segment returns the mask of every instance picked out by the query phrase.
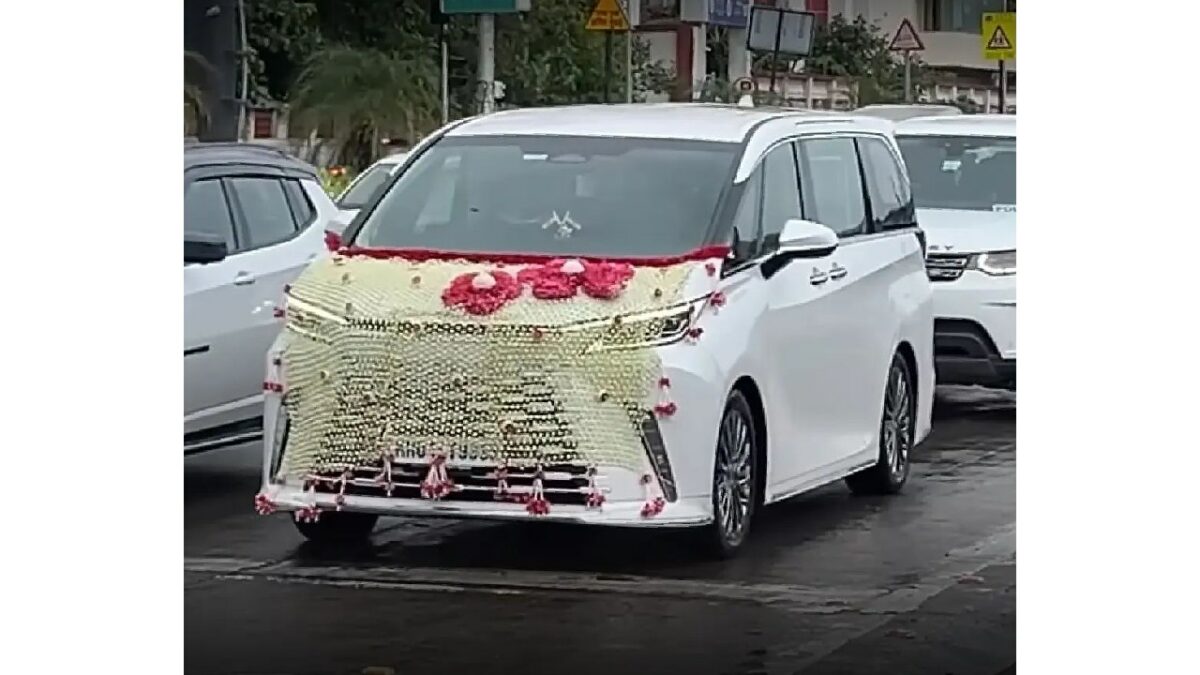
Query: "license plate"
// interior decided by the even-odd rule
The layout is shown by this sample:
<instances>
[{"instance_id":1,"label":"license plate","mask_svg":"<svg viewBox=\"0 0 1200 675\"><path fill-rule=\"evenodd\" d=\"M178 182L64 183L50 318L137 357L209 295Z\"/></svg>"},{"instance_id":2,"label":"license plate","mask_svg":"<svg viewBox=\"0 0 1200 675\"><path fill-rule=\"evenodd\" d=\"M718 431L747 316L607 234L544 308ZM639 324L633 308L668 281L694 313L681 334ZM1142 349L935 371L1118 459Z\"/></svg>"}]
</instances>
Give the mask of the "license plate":
<instances>
[{"instance_id":1,"label":"license plate","mask_svg":"<svg viewBox=\"0 0 1200 675\"><path fill-rule=\"evenodd\" d=\"M445 455L447 466L464 468L485 467L493 467L500 464L493 452L477 448L454 448L440 451ZM404 463L426 463L430 461L434 453L420 448L405 448L397 450L394 461Z\"/></svg>"}]
</instances>

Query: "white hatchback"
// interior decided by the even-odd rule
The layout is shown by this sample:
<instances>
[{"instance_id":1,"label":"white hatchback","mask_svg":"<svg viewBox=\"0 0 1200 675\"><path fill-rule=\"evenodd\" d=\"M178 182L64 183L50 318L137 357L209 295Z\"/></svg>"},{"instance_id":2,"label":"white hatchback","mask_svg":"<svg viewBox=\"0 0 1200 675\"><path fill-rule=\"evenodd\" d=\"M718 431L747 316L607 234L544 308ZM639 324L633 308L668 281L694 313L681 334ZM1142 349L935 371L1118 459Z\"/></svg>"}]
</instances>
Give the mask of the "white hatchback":
<instances>
[{"instance_id":1,"label":"white hatchback","mask_svg":"<svg viewBox=\"0 0 1200 675\"><path fill-rule=\"evenodd\" d=\"M184 355L185 377L184 450L189 453L255 440L262 435L263 391L261 364L282 326L281 315L284 290L315 258L326 255L325 228L335 216L334 205L321 187L313 167L276 150L251 144L203 143L185 148L184 189Z\"/></svg>"},{"instance_id":2,"label":"white hatchback","mask_svg":"<svg viewBox=\"0 0 1200 675\"><path fill-rule=\"evenodd\" d=\"M502 112L449 125L417 148L403 172L352 226L335 255L310 267L288 294L286 329L270 353L263 487L255 502L259 512L293 511L302 534L315 539L366 537L380 514L554 520L600 525L697 528L713 551L728 555L742 546L758 508L845 477L855 493L896 493L908 478L910 452L930 431L933 384L931 292L906 174L888 122L865 117L689 104L543 108Z\"/></svg>"}]
</instances>

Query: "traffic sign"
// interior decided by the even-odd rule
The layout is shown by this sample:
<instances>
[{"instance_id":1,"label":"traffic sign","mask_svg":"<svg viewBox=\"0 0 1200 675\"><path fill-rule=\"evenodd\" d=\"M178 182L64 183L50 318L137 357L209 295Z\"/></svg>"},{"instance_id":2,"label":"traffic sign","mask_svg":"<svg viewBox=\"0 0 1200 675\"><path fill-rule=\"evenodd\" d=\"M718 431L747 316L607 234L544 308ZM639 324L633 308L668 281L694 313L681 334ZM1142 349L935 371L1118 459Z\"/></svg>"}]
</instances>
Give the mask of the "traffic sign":
<instances>
[{"instance_id":1,"label":"traffic sign","mask_svg":"<svg viewBox=\"0 0 1200 675\"><path fill-rule=\"evenodd\" d=\"M921 51L925 49L919 35L911 23L908 18L904 18L900 24L889 46L890 51Z\"/></svg>"},{"instance_id":2,"label":"traffic sign","mask_svg":"<svg viewBox=\"0 0 1200 675\"><path fill-rule=\"evenodd\" d=\"M624 11L620 4L617 0L597 0L586 25L586 30L611 32L618 31L628 31L630 26Z\"/></svg>"},{"instance_id":3,"label":"traffic sign","mask_svg":"<svg viewBox=\"0 0 1200 675\"><path fill-rule=\"evenodd\" d=\"M981 24L981 43L984 60L1016 60L1016 12L1010 12L983 13Z\"/></svg>"}]
</instances>

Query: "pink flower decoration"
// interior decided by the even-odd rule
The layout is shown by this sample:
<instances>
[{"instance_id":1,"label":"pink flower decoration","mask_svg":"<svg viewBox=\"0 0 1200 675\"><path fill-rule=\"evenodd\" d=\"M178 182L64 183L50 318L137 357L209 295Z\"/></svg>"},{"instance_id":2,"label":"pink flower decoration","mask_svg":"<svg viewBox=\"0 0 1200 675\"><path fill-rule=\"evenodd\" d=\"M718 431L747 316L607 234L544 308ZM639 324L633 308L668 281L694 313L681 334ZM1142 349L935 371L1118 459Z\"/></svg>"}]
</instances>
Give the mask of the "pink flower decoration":
<instances>
[{"instance_id":1,"label":"pink flower decoration","mask_svg":"<svg viewBox=\"0 0 1200 675\"><path fill-rule=\"evenodd\" d=\"M580 276L583 290L589 296L601 299L611 299L617 297L624 289L627 283L634 275L633 266L627 263L617 263L596 262L584 264L584 270Z\"/></svg>"},{"instance_id":2,"label":"pink flower decoration","mask_svg":"<svg viewBox=\"0 0 1200 675\"><path fill-rule=\"evenodd\" d=\"M579 282L578 277L563 271L564 260L553 260L543 265L527 267L518 272L517 280L522 284L531 286L532 293L536 298L549 300L570 298L576 294Z\"/></svg>"},{"instance_id":3,"label":"pink flower decoration","mask_svg":"<svg viewBox=\"0 0 1200 675\"><path fill-rule=\"evenodd\" d=\"M522 284L531 286L533 295L540 299L564 299L573 297L581 287L588 296L600 299L612 299L620 294L634 274L634 268L629 263L613 263L555 259L544 264L527 267L518 273L517 279Z\"/></svg>"},{"instance_id":4,"label":"pink flower decoration","mask_svg":"<svg viewBox=\"0 0 1200 675\"><path fill-rule=\"evenodd\" d=\"M656 497L646 501L641 510L641 515L643 518L647 518L655 516L662 512L665 507L665 500L661 497Z\"/></svg>"},{"instance_id":5,"label":"pink flower decoration","mask_svg":"<svg viewBox=\"0 0 1200 675\"><path fill-rule=\"evenodd\" d=\"M660 403L655 405L654 409L657 414L662 417L669 417L673 415L677 412L677 405L673 402L666 402L664 403Z\"/></svg>"},{"instance_id":6,"label":"pink flower decoration","mask_svg":"<svg viewBox=\"0 0 1200 675\"><path fill-rule=\"evenodd\" d=\"M457 276L442 293L443 303L449 307L460 306L468 313L474 315L486 315L494 313L506 304L520 295L521 287L516 278L507 272L500 270L493 270L486 273L469 272ZM487 274L477 281L476 278L481 274Z\"/></svg>"}]
</instances>

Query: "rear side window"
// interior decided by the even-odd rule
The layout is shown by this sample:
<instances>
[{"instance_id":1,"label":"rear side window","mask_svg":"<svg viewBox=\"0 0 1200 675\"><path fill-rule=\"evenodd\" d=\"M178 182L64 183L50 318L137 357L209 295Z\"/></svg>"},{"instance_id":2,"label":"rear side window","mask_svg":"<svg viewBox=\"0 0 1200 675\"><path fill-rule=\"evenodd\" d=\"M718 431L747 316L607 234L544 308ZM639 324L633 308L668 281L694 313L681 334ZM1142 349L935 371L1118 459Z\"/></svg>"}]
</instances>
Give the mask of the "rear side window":
<instances>
[{"instance_id":1,"label":"rear side window","mask_svg":"<svg viewBox=\"0 0 1200 675\"><path fill-rule=\"evenodd\" d=\"M860 138L856 140L862 161L867 184L874 231L880 231L900 227L911 226L915 221L911 196L907 181L900 166L895 157L882 140L874 138Z\"/></svg>"},{"instance_id":2,"label":"rear side window","mask_svg":"<svg viewBox=\"0 0 1200 675\"><path fill-rule=\"evenodd\" d=\"M189 233L197 233L223 238L230 253L236 249L236 244L230 206L220 180L215 178L195 181L187 186L185 194L185 231Z\"/></svg>"},{"instance_id":3,"label":"rear side window","mask_svg":"<svg viewBox=\"0 0 1200 675\"><path fill-rule=\"evenodd\" d=\"M841 236L850 236L866 232L866 208L855 142L850 138L804 139L798 145L801 175L801 191L806 219L828 226Z\"/></svg>"},{"instance_id":4,"label":"rear side window","mask_svg":"<svg viewBox=\"0 0 1200 675\"><path fill-rule=\"evenodd\" d=\"M284 184L289 204L291 208L294 221L298 229L303 229L316 217L316 210L299 180L295 179L287 179Z\"/></svg>"},{"instance_id":5,"label":"rear side window","mask_svg":"<svg viewBox=\"0 0 1200 675\"><path fill-rule=\"evenodd\" d=\"M271 177L235 177L227 180L243 216L245 243L243 250L255 249L284 241L294 236L298 229L284 189L283 180Z\"/></svg>"}]
</instances>

